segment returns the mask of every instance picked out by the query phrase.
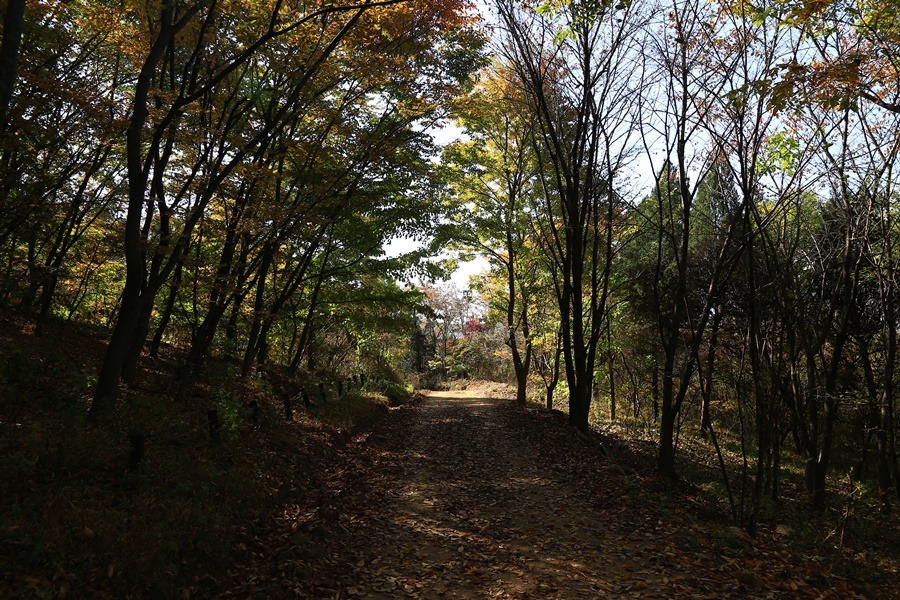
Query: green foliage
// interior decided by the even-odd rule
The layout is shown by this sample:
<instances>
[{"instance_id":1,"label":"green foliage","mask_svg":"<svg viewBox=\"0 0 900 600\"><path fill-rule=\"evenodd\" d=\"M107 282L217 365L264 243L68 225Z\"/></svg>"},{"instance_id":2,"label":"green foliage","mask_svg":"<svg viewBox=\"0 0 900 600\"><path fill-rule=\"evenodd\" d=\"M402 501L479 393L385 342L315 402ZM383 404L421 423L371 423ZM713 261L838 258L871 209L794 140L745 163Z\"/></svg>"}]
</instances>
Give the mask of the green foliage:
<instances>
[{"instance_id":1,"label":"green foliage","mask_svg":"<svg viewBox=\"0 0 900 600\"><path fill-rule=\"evenodd\" d=\"M632 4L632 0L542 0L535 8L537 13L552 19L562 19L566 20L566 25L559 28L555 37L555 41L558 45L569 38L576 37L584 26L590 26L601 20L606 19L617 12L627 10Z\"/></svg>"},{"instance_id":2,"label":"green foliage","mask_svg":"<svg viewBox=\"0 0 900 600\"><path fill-rule=\"evenodd\" d=\"M778 132L769 136L759 164L759 174L764 175L770 175L777 172L785 174L789 177L793 177L796 172L799 161L800 144L796 138L787 132Z\"/></svg>"},{"instance_id":3,"label":"green foliage","mask_svg":"<svg viewBox=\"0 0 900 600\"><path fill-rule=\"evenodd\" d=\"M502 325L497 327L467 332L464 336L456 341L447 359L447 365L448 375L453 378L468 379L502 382L509 382L515 379L512 373L509 350L505 343L505 329Z\"/></svg>"},{"instance_id":4,"label":"green foliage","mask_svg":"<svg viewBox=\"0 0 900 600\"><path fill-rule=\"evenodd\" d=\"M233 441L239 434L244 417L242 409L243 401L235 392L229 389L220 388L212 392L211 397L212 405L217 411L218 416L220 420L222 431L226 440Z\"/></svg>"},{"instance_id":5,"label":"green foliage","mask_svg":"<svg viewBox=\"0 0 900 600\"><path fill-rule=\"evenodd\" d=\"M161 577L160 597L171 596L186 559L216 554L216 531L264 492L230 471L250 441L263 446L309 415L318 426L351 432L366 427L413 392L398 370L417 373L425 387L465 385L447 378L511 379L510 346L533 349L532 373L549 383L564 313L582 300L582 335L567 347L600 354L584 376L609 394L614 380L627 431L645 435L652 427L653 382L685 383L688 401L681 426L689 436L704 382L708 385L728 478L742 460L741 495L753 487L757 450L770 434L802 445L793 461L829 456L830 474L847 472L875 452L860 430L896 438L896 415L882 412L883 398L896 398L897 226L898 7L894 1L703 4L698 15L647 12L628 0L545 0L501 5L524 19L518 51L506 37L503 58L487 63L487 39L462 2L407 2L353 12L335 4L318 17L288 26L291 10L278 15L277 36L269 31L271 4L144 4L111 2L31 3L8 120L0 136L0 303L24 320L3 324L0 378L8 437L0 456L3 514L19 528L0 528L4 555L38 567L63 560L78 544L64 538L63 513L94 532L90 573L102 573L121 542L112 524L125 523L136 535L131 583ZM142 296L131 352L143 360L130 387L112 385L124 399L108 433L85 434L85 399L98 382L80 359L80 345L55 346L57 334L81 322L110 331L125 307L120 298L127 277ZM361 372L372 374L368 388L316 407L286 424L277 394ZM651 187L630 197L622 175L638 168L633 152L678 154L671 123L683 109L696 153L683 164L664 163ZM487 255L491 268L475 285L486 302L485 331L469 331L471 297L414 281L431 281L475 254ZM154 394L191 346L210 360L188 395L201 401L174 404ZM838 532L853 531L853 505L874 504L875 476L870 465L829 500L848 508ZM134 120L136 164L128 171L125 127L137 114L139 73L143 64L151 79L146 120ZM65 478L72 486L33 505L48 518L36 534L17 524L27 520L28 492L41 493ZM129 473L123 432L141 429L151 441L146 464ZM468 135L439 152L427 129L452 115ZM148 59L167 6L184 25L163 47L160 63ZM227 443L210 449L200 407L216 409ZM144 328L163 339L158 363L141 354ZM664 86L683 57L689 82L679 95ZM399 256L387 256L385 246L404 236L423 245ZM762 520L776 518L778 503L765 497L753 500ZM576 267L594 275L611 264L610 279L565 280ZM578 244L607 244L608 253L566 255ZM712 314L720 325L716 338L694 327ZM724 507L725 484L705 485ZM557 407L570 398L566 381L556 388ZM712 291L710 274L723 263L721 284ZM664 357L685 371L662 374ZM764 482L772 482L774 466L762 465ZM278 385L255 374L279 372ZM725 233L738 223L728 252ZM896 461L896 447L879 456Z\"/></svg>"},{"instance_id":6,"label":"green foliage","mask_svg":"<svg viewBox=\"0 0 900 600\"><path fill-rule=\"evenodd\" d=\"M385 383L382 387L382 393L388 400L391 406L399 406L405 403L411 398L414 391L413 387L407 383L394 381Z\"/></svg>"}]
</instances>

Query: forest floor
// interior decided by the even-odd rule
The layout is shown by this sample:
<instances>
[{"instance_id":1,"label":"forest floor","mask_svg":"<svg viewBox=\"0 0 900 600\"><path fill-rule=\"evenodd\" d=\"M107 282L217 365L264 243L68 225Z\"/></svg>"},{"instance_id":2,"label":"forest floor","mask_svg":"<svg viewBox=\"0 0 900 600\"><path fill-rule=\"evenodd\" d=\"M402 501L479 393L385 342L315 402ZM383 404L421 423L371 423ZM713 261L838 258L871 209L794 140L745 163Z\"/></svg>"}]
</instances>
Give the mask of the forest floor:
<instances>
[{"instance_id":1,"label":"forest floor","mask_svg":"<svg viewBox=\"0 0 900 600\"><path fill-rule=\"evenodd\" d=\"M227 359L214 360L187 401L173 402L172 377L181 358L180 349L166 346L158 359L144 358L137 384L123 387L114 423L100 430L86 421L92 375L104 350L103 333L59 325L46 338L35 338L26 319L0 312L0 598L331 598L536 598L900 598L900 536L896 512L887 515L834 501L827 513L812 515L795 493L774 509L753 539L731 524L711 484L719 475L686 451L679 455L685 481L671 490L654 473L655 443L611 433L575 434L563 413L511 403L509 387L472 381L464 392L425 392L399 407L376 388L296 409L287 417L274 381L237 382ZM137 431L147 442L139 465L129 465L129 438ZM220 439L210 439L208 410L217 409L223 417Z\"/></svg>"},{"instance_id":2,"label":"forest floor","mask_svg":"<svg viewBox=\"0 0 900 600\"><path fill-rule=\"evenodd\" d=\"M829 572L824 566L789 549L776 532L762 532L755 540L724 522L704 520L682 499L664 492L659 481L640 477L646 465L634 464L649 457L620 452L622 462L613 462L601 436L583 438L573 435L561 413L519 408L477 389L458 392L428 392L424 400L395 410L371 435L358 436L346 447L328 479L329 499L313 510L286 511L247 561L235 566L225 597L299 597L388 599L395 598L886 598L898 593L888 580L852 581Z\"/></svg>"}]
</instances>

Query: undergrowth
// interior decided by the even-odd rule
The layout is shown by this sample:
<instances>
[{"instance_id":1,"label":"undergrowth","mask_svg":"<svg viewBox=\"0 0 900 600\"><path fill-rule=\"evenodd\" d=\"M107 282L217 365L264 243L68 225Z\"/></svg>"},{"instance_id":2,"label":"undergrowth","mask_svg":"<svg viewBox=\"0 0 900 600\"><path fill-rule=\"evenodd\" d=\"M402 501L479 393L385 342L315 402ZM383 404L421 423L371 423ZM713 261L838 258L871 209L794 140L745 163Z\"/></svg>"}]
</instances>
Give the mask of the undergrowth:
<instances>
[{"instance_id":1,"label":"undergrowth","mask_svg":"<svg viewBox=\"0 0 900 600\"><path fill-rule=\"evenodd\" d=\"M104 346L89 332L68 329L51 342L23 334L21 323L5 315L0 321L0 459L0 598L108 597L113 598L171 598L214 593L235 559L249 546L264 514L277 512L277 506L300 497L312 503L323 460L352 433L369 428L392 406L404 402L412 391L397 383L376 386L306 407L296 400L291 420L287 420L283 399L268 381L259 377L236 383L227 376L228 365L212 364L207 376L184 403L174 402L169 378L179 357L177 350L167 347L158 361L146 359L135 387L121 389L119 406L112 424L98 430L85 419L92 390L90 375L100 360ZM209 411L216 411L219 435L211 435ZM143 452L137 457L136 440Z\"/></svg>"}]
</instances>

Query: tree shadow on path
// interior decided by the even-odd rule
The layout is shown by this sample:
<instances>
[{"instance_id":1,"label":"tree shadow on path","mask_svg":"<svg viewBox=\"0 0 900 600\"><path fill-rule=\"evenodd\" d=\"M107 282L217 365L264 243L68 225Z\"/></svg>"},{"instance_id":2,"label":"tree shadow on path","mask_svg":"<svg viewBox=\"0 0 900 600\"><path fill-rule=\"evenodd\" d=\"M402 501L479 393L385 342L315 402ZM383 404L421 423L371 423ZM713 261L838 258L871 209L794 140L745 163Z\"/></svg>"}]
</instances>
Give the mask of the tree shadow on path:
<instances>
[{"instance_id":1,"label":"tree shadow on path","mask_svg":"<svg viewBox=\"0 0 900 600\"><path fill-rule=\"evenodd\" d=\"M471 392L429 392L423 401L397 409L369 436L360 436L344 450L343 463L331 474L329 499L315 511L286 518L295 548L282 555L279 566L285 581L300 582L290 590L299 597L390 599L398 598L846 598L856 596L846 584L795 564L796 557L763 547L721 523L696 523L671 509L634 474L608 467L604 452L577 438L558 415L516 408Z\"/></svg>"}]
</instances>

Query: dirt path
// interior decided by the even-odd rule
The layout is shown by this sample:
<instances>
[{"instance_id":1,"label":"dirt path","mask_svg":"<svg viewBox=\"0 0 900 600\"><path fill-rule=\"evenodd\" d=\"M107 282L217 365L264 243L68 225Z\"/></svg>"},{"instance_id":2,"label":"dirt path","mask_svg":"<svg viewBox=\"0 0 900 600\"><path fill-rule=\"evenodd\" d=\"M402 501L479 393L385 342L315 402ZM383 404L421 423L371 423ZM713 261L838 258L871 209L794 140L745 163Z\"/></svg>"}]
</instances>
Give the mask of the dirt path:
<instances>
[{"instance_id":1,"label":"dirt path","mask_svg":"<svg viewBox=\"0 0 900 600\"><path fill-rule=\"evenodd\" d=\"M609 533L608 518L577 487L577 483L541 463L541 450L511 428L499 413L494 401L466 393L431 393L412 429L402 476L389 491L393 525L380 533L393 537L397 547L386 578L368 569L358 571L361 585L393 593L392 584L421 597L511 597L562 598L593 597L629 587L619 586L611 572L617 575L628 558ZM643 576L641 589L649 591L655 581Z\"/></svg>"},{"instance_id":2,"label":"dirt path","mask_svg":"<svg viewBox=\"0 0 900 600\"><path fill-rule=\"evenodd\" d=\"M431 392L423 402L396 410L369 438L359 437L344 450L344 464L331 475L329 496L316 511L294 516L292 547L280 555L274 579L304 582L290 590L299 597L388 599L413 598L851 598L849 589L815 573L799 581L790 554L759 547L726 525L686 524L645 492L627 471L609 465L605 454L576 439L557 415L512 409L470 392ZM259 589L260 596L272 595L272 590Z\"/></svg>"}]
</instances>

